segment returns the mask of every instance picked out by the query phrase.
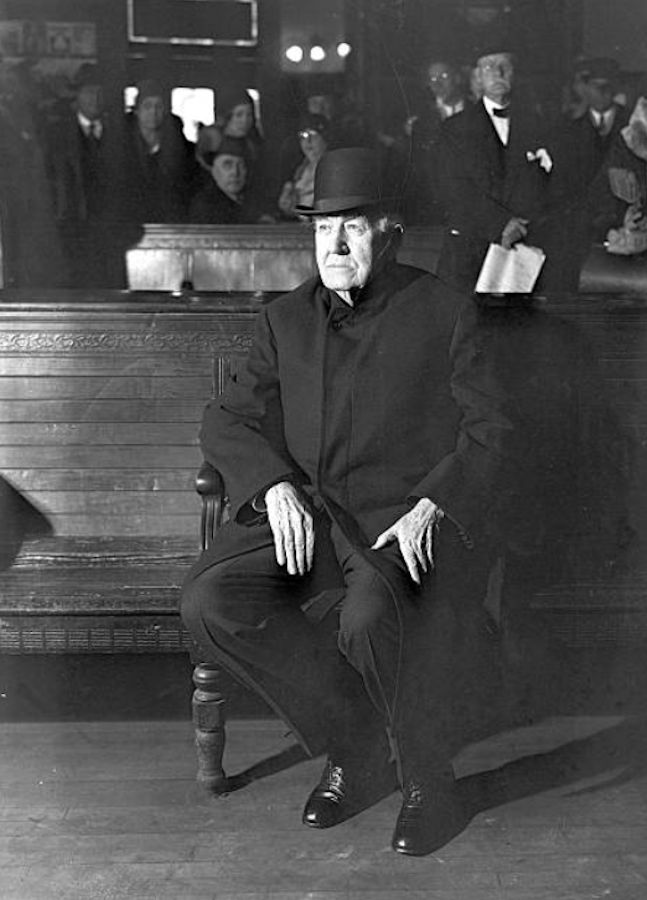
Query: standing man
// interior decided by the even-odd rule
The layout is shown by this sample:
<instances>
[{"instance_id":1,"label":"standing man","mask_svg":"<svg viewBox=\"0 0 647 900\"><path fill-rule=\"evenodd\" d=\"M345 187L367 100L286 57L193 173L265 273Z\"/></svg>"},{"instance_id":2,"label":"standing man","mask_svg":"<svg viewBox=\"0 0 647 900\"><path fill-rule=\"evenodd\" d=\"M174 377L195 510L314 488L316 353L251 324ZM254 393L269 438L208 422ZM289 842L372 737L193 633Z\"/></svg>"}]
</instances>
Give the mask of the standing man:
<instances>
[{"instance_id":1,"label":"standing man","mask_svg":"<svg viewBox=\"0 0 647 900\"><path fill-rule=\"evenodd\" d=\"M442 220L442 211L439 205L439 173L438 148L442 122L463 111L467 103L464 84L459 67L449 61L433 58L425 68L426 95L420 115L411 116L405 124L405 132L409 138L408 158L410 162L410 171L405 198L405 214L407 222L414 224L433 224Z\"/></svg>"},{"instance_id":2,"label":"standing man","mask_svg":"<svg viewBox=\"0 0 647 900\"><path fill-rule=\"evenodd\" d=\"M326 153L317 167L313 205L298 210L313 220L318 275L259 311L256 338L243 374L206 408L201 435L203 454L225 477L232 516L194 568L184 590L183 621L206 654L264 697L288 724L308 752L329 755L321 779L306 802L302 821L313 828L332 827L401 785L404 799L391 844L397 852L417 855L431 852L461 830L469 819L454 782L450 760L475 725L473 714L492 705L479 694L494 674L483 602L502 487L520 452L500 394L489 381L488 362L474 331L475 307L427 273L394 262L403 227L383 187L374 150L344 148Z\"/></svg>"},{"instance_id":3,"label":"standing man","mask_svg":"<svg viewBox=\"0 0 647 900\"><path fill-rule=\"evenodd\" d=\"M549 204L549 190L553 162L546 125L534 110L516 101L513 91L515 69L513 57L504 44L482 52L476 61L475 84L482 97L480 101L445 123L440 148L441 166L440 191L446 217L446 225L438 271L440 277L455 286L469 291L473 290L490 242L498 243L508 249L521 241L541 247L547 254L541 285L548 290L565 289L559 245L553 238L552 210Z\"/></svg>"},{"instance_id":4,"label":"standing man","mask_svg":"<svg viewBox=\"0 0 647 900\"><path fill-rule=\"evenodd\" d=\"M123 199L121 184L123 180L122 135L118 126L106 113L102 74L96 66L88 64L81 67L77 76L75 100L70 113L53 125L49 141L50 153L49 165L53 180L55 211L67 254L72 287L120 288L125 286L125 273L118 238L118 223L122 216L121 204Z\"/></svg>"},{"instance_id":5,"label":"standing man","mask_svg":"<svg viewBox=\"0 0 647 900\"><path fill-rule=\"evenodd\" d=\"M594 58L580 61L577 69L585 108L578 118L563 120L556 153L555 181L551 190L564 212L562 217L564 240L571 250L571 255L583 264L594 240L602 242L605 238L608 225L606 215L609 187L606 162L619 148L622 156L622 143L621 132L629 122L629 112L614 99L618 89L619 64L611 58Z\"/></svg>"}]
</instances>

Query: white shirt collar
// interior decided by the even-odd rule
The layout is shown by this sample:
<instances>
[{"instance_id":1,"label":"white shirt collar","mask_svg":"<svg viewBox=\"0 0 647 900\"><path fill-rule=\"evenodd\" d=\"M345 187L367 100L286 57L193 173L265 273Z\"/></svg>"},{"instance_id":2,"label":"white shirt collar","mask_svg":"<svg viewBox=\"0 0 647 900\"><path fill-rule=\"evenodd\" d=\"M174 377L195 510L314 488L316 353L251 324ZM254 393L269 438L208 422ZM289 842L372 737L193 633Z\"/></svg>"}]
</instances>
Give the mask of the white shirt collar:
<instances>
[{"instance_id":1,"label":"white shirt collar","mask_svg":"<svg viewBox=\"0 0 647 900\"><path fill-rule=\"evenodd\" d=\"M483 96L482 100L488 114L493 118L493 109L503 109L507 107L507 104L505 105L492 101L489 97Z\"/></svg>"},{"instance_id":2,"label":"white shirt collar","mask_svg":"<svg viewBox=\"0 0 647 900\"><path fill-rule=\"evenodd\" d=\"M460 99L451 105L444 102L439 98L436 98L436 105L442 119L448 118L464 110L464 100Z\"/></svg>"},{"instance_id":3,"label":"white shirt collar","mask_svg":"<svg viewBox=\"0 0 647 900\"><path fill-rule=\"evenodd\" d=\"M606 111L602 112L590 108L589 111L590 117L594 127L604 136L608 135L612 129L615 118L616 112L615 106L611 106Z\"/></svg>"},{"instance_id":4,"label":"white shirt collar","mask_svg":"<svg viewBox=\"0 0 647 900\"><path fill-rule=\"evenodd\" d=\"M88 119L81 111L77 110L77 121L83 132L87 136L94 134L95 137L100 138L103 130L103 124L100 119L92 120Z\"/></svg>"},{"instance_id":5,"label":"white shirt collar","mask_svg":"<svg viewBox=\"0 0 647 900\"><path fill-rule=\"evenodd\" d=\"M509 117L498 117L493 114L493 110L507 108L504 106L495 102L484 96L482 99L485 108L502 143L507 147L510 133L510 121Z\"/></svg>"}]
</instances>

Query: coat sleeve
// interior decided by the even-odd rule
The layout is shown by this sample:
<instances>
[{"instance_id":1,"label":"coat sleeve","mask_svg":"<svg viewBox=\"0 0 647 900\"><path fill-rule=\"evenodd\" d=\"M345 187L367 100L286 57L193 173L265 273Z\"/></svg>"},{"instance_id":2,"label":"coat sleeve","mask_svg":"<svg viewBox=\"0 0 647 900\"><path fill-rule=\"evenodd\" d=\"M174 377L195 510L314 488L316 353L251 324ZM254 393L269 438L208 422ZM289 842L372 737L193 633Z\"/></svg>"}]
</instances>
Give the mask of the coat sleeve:
<instances>
[{"instance_id":1,"label":"coat sleeve","mask_svg":"<svg viewBox=\"0 0 647 900\"><path fill-rule=\"evenodd\" d=\"M233 516L240 522L246 522L250 516L250 503L262 490L279 481L290 480L298 483L305 480L305 476L288 452L283 435L283 419L278 372L277 351L266 309L262 309L257 319L255 339L244 369L236 381L232 381L223 396L212 401L207 405L203 418L200 440L204 458L221 472L224 478Z\"/></svg>"},{"instance_id":2,"label":"coat sleeve","mask_svg":"<svg viewBox=\"0 0 647 900\"><path fill-rule=\"evenodd\" d=\"M498 498L514 480L529 449L523 430L515 425L516 417L512 408L512 400L498 376L496 361L488 351L488 329L483 326L475 303L471 302L462 312L455 327L450 350L452 367L451 392L461 414L455 447L411 490L408 500L414 502L423 497L431 498L460 529L474 535L485 525L488 531L487 518L495 515L499 505Z\"/></svg>"}]
</instances>

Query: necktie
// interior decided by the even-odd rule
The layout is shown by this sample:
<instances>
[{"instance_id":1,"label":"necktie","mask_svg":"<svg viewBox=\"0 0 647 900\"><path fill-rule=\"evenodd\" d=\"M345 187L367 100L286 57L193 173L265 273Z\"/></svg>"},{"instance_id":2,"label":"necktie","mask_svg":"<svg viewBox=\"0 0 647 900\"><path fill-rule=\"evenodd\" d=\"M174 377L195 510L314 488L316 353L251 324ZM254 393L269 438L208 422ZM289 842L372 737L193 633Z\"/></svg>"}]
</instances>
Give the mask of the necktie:
<instances>
[{"instance_id":1,"label":"necktie","mask_svg":"<svg viewBox=\"0 0 647 900\"><path fill-rule=\"evenodd\" d=\"M493 108L492 111L493 115L499 118L509 118L510 114L510 107L505 107L503 108Z\"/></svg>"}]
</instances>

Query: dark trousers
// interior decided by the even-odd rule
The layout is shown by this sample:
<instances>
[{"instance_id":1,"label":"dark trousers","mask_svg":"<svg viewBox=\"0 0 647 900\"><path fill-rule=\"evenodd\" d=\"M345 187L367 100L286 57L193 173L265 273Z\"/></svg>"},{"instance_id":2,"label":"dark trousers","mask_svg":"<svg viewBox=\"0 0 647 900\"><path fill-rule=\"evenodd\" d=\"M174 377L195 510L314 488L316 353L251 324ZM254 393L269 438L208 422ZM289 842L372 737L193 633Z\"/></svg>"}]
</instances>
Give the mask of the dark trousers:
<instances>
[{"instance_id":1,"label":"dark trousers","mask_svg":"<svg viewBox=\"0 0 647 900\"><path fill-rule=\"evenodd\" d=\"M310 753L357 744L361 734L387 729L402 767L444 768L458 744L463 727L455 717L469 718L470 699L463 695L465 683L480 684L485 632L483 569L477 579L471 564L479 559L462 546L451 524L441 527L436 570L420 589L411 583L395 543L381 551L380 571L352 546L333 524L331 533L318 529L313 570L303 577L291 576L276 563L272 544L212 566L185 585L181 612L186 625L209 659L223 665L272 705ZM463 696L458 700L452 695L458 686Z\"/></svg>"}]
</instances>

